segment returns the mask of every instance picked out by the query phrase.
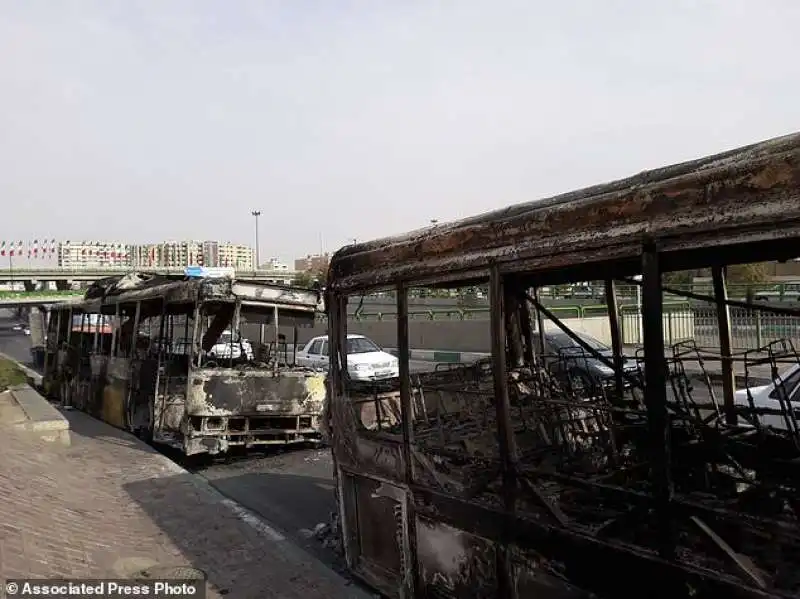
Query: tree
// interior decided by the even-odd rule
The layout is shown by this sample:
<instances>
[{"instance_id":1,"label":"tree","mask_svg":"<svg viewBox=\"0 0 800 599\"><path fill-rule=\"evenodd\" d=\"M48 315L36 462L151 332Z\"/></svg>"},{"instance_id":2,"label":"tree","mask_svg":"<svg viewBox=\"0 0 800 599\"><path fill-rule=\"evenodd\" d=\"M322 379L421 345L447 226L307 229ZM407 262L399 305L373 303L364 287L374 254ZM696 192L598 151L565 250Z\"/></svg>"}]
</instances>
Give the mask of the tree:
<instances>
[{"instance_id":1,"label":"tree","mask_svg":"<svg viewBox=\"0 0 800 599\"><path fill-rule=\"evenodd\" d=\"M318 276L311 272L298 272L295 276L291 285L306 288L311 288L318 280Z\"/></svg>"},{"instance_id":2,"label":"tree","mask_svg":"<svg viewBox=\"0 0 800 599\"><path fill-rule=\"evenodd\" d=\"M744 284L751 285L766 282L769 278L769 263L755 263L731 265L727 268L728 282L736 284Z\"/></svg>"},{"instance_id":3,"label":"tree","mask_svg":"<svg viewBox=\"0 0 800 599\"><path fill-rule=\"evenodd\" d=\"M662 281L665 286L672 287L678 287L691 285L695 276L695 271L688 270L684 271L676 271L664 273Z\"/></svg>"}]
</instances>

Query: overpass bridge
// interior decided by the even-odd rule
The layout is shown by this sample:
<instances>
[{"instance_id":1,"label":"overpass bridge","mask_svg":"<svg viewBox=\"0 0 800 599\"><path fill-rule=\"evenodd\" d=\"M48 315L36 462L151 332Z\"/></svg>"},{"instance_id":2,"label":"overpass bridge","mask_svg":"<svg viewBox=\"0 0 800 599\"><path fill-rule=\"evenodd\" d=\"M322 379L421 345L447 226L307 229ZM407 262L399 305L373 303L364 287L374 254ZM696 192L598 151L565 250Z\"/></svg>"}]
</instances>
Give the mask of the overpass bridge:
<instances>
[{"instance_id":1,"label":"overpass bridge","mask_svg":"<svg viewBox=\"0 0 800 599\"><path fill-rule=\"evenodd\" d=\"M107 277L120 275L133 271L167 275L182 275L186 272L184 267L169 268L144 268L138 269L127 267L92 268L88 269L69 269L54 267L17 267L0 269L0 284L22 282L28 292L36 289L37 283L46 283L55 282L58 289L67 290L72 282L91 282ZM291 283L299 273L292 271L260 270L247 271L243 270L236 270L236 278L283 284Z\"/></svg>"}]
</instances>

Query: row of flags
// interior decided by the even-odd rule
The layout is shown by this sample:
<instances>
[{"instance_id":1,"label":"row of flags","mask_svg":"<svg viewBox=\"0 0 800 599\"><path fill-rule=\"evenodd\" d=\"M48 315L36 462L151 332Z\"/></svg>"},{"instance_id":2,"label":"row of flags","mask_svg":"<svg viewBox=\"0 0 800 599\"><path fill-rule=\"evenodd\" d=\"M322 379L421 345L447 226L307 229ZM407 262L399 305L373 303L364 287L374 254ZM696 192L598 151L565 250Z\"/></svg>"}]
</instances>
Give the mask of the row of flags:
<instances>
[{"instance_id":1,"label":"row of flags","mask_svg":"<svg viewBox=\"0 0 800 599\"><path fill-rule=\"evenodd\" d=\"M42 240L40 245L39 240L30 241L26 243L22 241L0 241L0 256L5 256L12 257L16 256L20 257L24 256L27 248L27 256L30 258L50 258L55 256L57 247L56 240Z\"/></svg>"}]
</instances>

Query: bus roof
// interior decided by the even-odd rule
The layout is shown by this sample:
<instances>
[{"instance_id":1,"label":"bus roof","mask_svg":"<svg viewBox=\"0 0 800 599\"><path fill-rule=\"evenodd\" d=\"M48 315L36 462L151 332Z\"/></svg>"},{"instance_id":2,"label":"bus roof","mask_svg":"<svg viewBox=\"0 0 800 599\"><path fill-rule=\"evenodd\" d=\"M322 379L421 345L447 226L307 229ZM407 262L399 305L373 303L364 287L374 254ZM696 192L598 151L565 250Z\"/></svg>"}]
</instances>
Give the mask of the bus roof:
<instances>
[{"instance_id":1,"label":"bus roof","mask_svg":"<svg viewBox=\"0 0 800 599\"><path fill-rule=\"evenodd\" d=\"M135 273L99 280L89 288L84 297L75 299L55 305L65 308L78 306L87 310L99 312L100 306L162 299L174 303L201 301L241 301L246 304L273 306L308 312L315 312L319 301L318 292L314 290L268 283L230 279L187 279L183 278L179 279Z\"/></svg>"},{"instance_id":2,"label":"bus roof","mask_svg":"<svg viewBox=\"0 0 800 599\"><path fill-rule=\"evenodd\" d=\"M546 274L548 283L603 279L604 269L618 277L639 273L643 242L647 239L655 240L665 270L688 269L722 251L729 262L758 262L760 251L773 260L785 245L786 258L794 258L789 240L800 238L800 132L703 158L644 172L628 178L540 200L520 204L446 224L416 230L407 234L348 246L337 251L331 259L327 285L334 292L350 293L392 287L401 282L408 285L453 284L486 279L492 262L504 273L522 272ZM731 259L731 252L743 249L740 260Z\"/></svg>"}]
</instances>

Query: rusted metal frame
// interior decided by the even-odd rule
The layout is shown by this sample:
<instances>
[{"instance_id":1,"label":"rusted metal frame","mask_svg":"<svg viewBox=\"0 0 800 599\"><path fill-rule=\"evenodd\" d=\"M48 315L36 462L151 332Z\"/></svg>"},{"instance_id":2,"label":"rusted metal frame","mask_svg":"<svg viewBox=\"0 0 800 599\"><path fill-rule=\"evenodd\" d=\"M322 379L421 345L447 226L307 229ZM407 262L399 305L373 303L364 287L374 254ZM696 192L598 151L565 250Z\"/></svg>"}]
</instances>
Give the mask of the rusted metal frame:
<instances>
[{"instance_id":1,"label":"rusted metal frame","mask_svg":"<svg viewBox=\"0 0 800 599\"><path fill-rule=\"evenodd\" d=\"M189 339L189 312L183 315L184 319L184 330L182 340L183 338L183 347L184 351L187 351L187 342ZM191 355L189 354L187 358L188 365L191 365Z\"/></svg>"},{"instance_id":2,"label":"rusted metal frame","mask_svg":"<svg viewBox=\"0 0 800 599\"><path fill-rule=\"evenodd\" d=\"M119 351L119 333L122 326L122 320L120 316L119 304L114 304L114 326L111 327L111 357L116 358Z\"/></svg>"},{"instance_id":3,"label":"rusted metal frame","mask_svg":"<svg viewBox=\"0 0 800 599\"><path fill-rule=\"evenodd\" d=\"M346 297L328 291L325 304L328 313L329 363L328 392L327 404L328 409L326 426L330 433L332 444L332 451L343 547L348 568L352 570L356 570L358 555L357 540L351 530L349 518L354 512L347 506L356 504L352 484L345 484L347 475L337 457L337 451L343 440L338 437L341 433L333 429L333 412L337 412L340 418L346 391L341 369L343 363L346 373L346 355L343 361L341 355L343 347L342 343L346 338Z\"/></svg>"},{"instance_id":4,"label":"rusted metal frame","mask_svg":"<svg viewBox=\"0 0 800 599\"><path fill-rule=\"evenodd\" d=\"M406 462L405 467L405 479L407 484L411 484L416 479L412 454L412 447L415 442L413 420L415 415L413 409L409 357L408 300L407 288L401 283L396 287L397 299L397 343L399 367L399 389L400 393L404 458Z\"/></svg>"},{"instance_id":5,"label":"rusted metal frame","mask_svg":"<svg viewBox=\"0 0 800 599\"><path fill-rule=\"evenodd\" d=\"M736 426L738 422L734 400L735 386L735 377L733 369L732 342L730 320L730 309L726 302L727 298L726 273L724 266L714 265L712 269L712 279L716 304L717 320L719 332L720 350L723 390L723 400L726 422L729 426Z\"/></svg>"},{"instance_id":6,"label":"rusted metal frame","mask_svg":"<svg viewBox=\"0 0 800 599\"><path fill-rule=\"evenodd\" d=\"M397 302L397 342L399 367L400 403L402 424L404 471L405 483L409 489L416 479L415 462L412 448L415 442L413 421L415 416L412 403L411 377L409 360L410 356L408 320L408 289L401 283L396 286ZM402 573L405 589L403 596L409 598L420 597L424 595L419 575L417 554L416 517L410 495L406 490L402 503L404 510L404 541L400 551L408 550L407 563L413 565Z\"/></svg>"},{"instance_id":7,"label":"rusted metal frame","mask_svg":"<svg viewBox=\"0 0 800 599\"><path fill-rule=\"evenodd\" d=\"M533 478L554 481L565 486L588 491L611 500L628 503L648 509L653 507L655 499L652 495L644 491L640 491L590 479L584 479L534 467L527 466L522 469L524 475ZM694 515L701 515L713 520L743 523L751 527L751 533L754 529L770 527L776 530L781 529L782 525L779 521L762 517L749 516L740 512L734 512L730 510L707 505L682 497L676 497L673 502L674 513L679 516L688 518ZM794 542L800 542L800 534L791 534L784 529L781 533Z\"/></svg>"},{"instance_id":8,"label":"rusted metal frame","mask_svg":"<svg viewBox=\"0 0 800 599\"><path fill-rule=\"evenodd\" d=\"M274 343L275 351L273 363L273 375L276 377L279 369L279 354L280 350L279 343L279 339L280 335L279 330L279 310L276 304L273 308L274 330Z\"/></svg>"},{"instance_id":9,"label":"rusted metal frame","mask_svg":"<svg viewBox=\"0 0 800 599\"><path fill-rule=\"evenodd\" d=\"M296 367L297 363L296 362L296 357L298 341L298 327L296 323L293 327L293 351L291 367ZM288 361L288 355L287 358Z\"/></svg>"},{"instance_id":10,"label":"rusted metal frame","mask_svg":"<svg viewBox=\"0 0 800 599\"><path fill-rule=\"evenodd\" d=\"M338 322L338 331L339 339L338 346L339 350L340 370L341 377L340 380L343 384L343 395L349 394L349 378L348 361L346 348L347 344L347 324L348 320L347 309L347 304L348 300L347 296L341 296L337 306L338 312L337 318Z\"/></svg>"},{"instance_id":11,"label":"rusted metal frame","mask_svg":"<svg viewBox=\"0 0 800 599\"><path fill-rule=\"evenodd\" d=\"M746 557L738 553L725 541L704 522L696 516L692 516L689 520L710 539L737 568L743 574L753 583L761 589L767 589L767 584L764 578Z\"/></svg>"},{"instance_id":12,"label":"rusted metal frame","mask_svg":"<svg viewBox=\"0 0 800 599\"><path fill-rule=\"evenodd\" d=\"M620 401L624 397L623 358L622 338L620 324L620 314L614 279L607 279L605 282L605 291L612 345L613 355L613 365L615 376L615 385L617 394Z\"/></svg>"},{"instance_id":13,"label":"rusted metal frame","mask_svg":"<svg viewBox=\"0 0 800 599\"><path fill-rule=\"evenodd\" d=\"M50 346L49 341L50 327L50 323L53 318L53 314L52 310L48 310L46 320L45 319L46 325L44 335L44 343L45 351L43 369L44 374L47 375L51 367ZM55 344L56 360L57 362L58 342L58 337L60 332L61 310L57 310L55 323L56 327Z\"/></svg>"},{"instance_id":14,"label":"rusted metal frame","mask_svg":"<svg viewBox=\"0 0 800 599\"><path fill-rule=\"evenodd\" d=\"M241 351L241 345L240 341L236 341L238 335L240 337L240 324L242 304L242 300L237 297L234 304L234 310L230 325L231 334L230 345L230 356L228 366L233 367L233 347L235 343L239 343L240 349Z\"/></svg>"},{"instance_id":15,"label":"rusted metal frame","mask_svg":"<svg viewBox=\"0 0 800 599\"><path fill-rule=\"evenodd\" d=\"M166 329L167 309L167 298L161 297L161 313L159 321L159 329L157 345L158 350L157 359L155 390L153 401L153 417L151 420L154 432L163 430L163 424L164 412L163 408L166 403L167 393L168 377L162 377L162 369L165 369L165 353L164 334ZM155 412L156 402L159 402L159 413L161 417L160 421L156 422L154 416ZM162 378L165 378L163 396L160 398Z\"/></svg>"},{"instance_id":16,"label":"rusted metal frame","mask_svg":"<svg viewBox=\"0 0 800 599\"><path fill-rule=\"evenodd\" d=\"M491 347L494 385L494 399L498 429L499 451L502 467L504 509L507 514L516 514L518 455L511 421L506 360L505 295L504 282L497 265L493 264L490 269L489 292ZM511 573L510 540L512 533L511 529L504 529L496 551L497 559L498 597L509 598L514 597L513 578Z\"/></svg>"},{"instance_id":17,"label":"rusted metal frame","mask_svg":"<svg viewBox=\"0 0 800 599\"><path fill-rule=\"evenodd\" d=\"M201 321L203 317L202 309L202 305L200 301L194 301L193 320L193 329L191 339L192 340L189 358L190 370L192 366L200 369L202 357L202 351L200 347L200 342L199 335L202 330L202 325Z\"/></svg>"},{"instance_id":18,"label":"rusted metal frame","mask_svg":"<svg viewBox=\"0 0 800 599\"><path fill-rule=\"evenodd\" d=\"M102 324L104 320L104 316L101 311L95 315L99 316L98 317L98 321L92 341L92 354L98 354L98 349L100 337L100 333L102 329Z\"/></svg>"},{"instance_id":19,"label":"rusted metal frame","mask_svg":"<svg viewBox=\"0 0 800 599\"><path fill-rule=\"evenodd\" d=\"M174 350L173 345L175 337L174 335L175 323L174 324L175 317L174 313L170 311L168 318L168 328L169 346L170 350ZM170 354L171 358L173 354Z\"/></svg>"},{"instance_id":20,"label":"rusted metal frame","mask_svg":"<svg viewBox=\"0 0 800 599\"><path fill-rule=\"evenodd\" d=\"M135 358L141 314L141 301L136 301L135 306L130 358L129 364ZM127 390L125 402L125 413L127 417L127 428L132 431L134 413L132 403L133 388L129 373L127 384Z\"/></svg>"},{"instance_id":21,"label":"rusted metal frame","mask_svg":"<svg viewBox=\"0 0 800 599\"><path fill-rule=\"evenodd\" d=\"M650 169L619 180L602 183L541 199L518 204L451 223L441 223L436 226L414 231L402 237L375 240L346 246L336 253L340 260L359 257L384 248L392 241L396 245L403 243L419 243L431 238L446 237L455 234L479 233L471 227L479 228L488 222L501 224L510 223L529 217L564 210L571 216L575 206L579 207L588 199L615 198L630 202L631 196L641 204L641 190L662 193L684 188L692 184L690 189L696 189L706 182L725 180L762 172L770 167L791 165L800 148L800 132L790 134L678 163ZM599 216L605 221L609 217L602 212ZM781 181L775 182L785 185L791 181Z\"/></svg>"},{"instance_id":22,"label":"rusted metal frame","mask_svg":"<svg viewBox=\"0 0 800 599\"><path fill-rule=\"evenodd\" d=\"M667 405L667 365L664 353L663 322L663 299L658 251L654 240L646 240L642 249L642 300L645 372L645 401L651 445L651 478L655 493L659 552L662 557L669 559L674 557L676 548L676 536L671 505L674 493L671 472L670 420Z\"/></svg>"},{"instance_id":23,"label":"rusted metal frame","mask_svg":"<svg viewBox=\"0 0 800 599\"><path fill-rule=\"evenodd\" d=\"M631 545L593 536L588 533L545 524L525 518L512 516L500 510L476 504L437 491L415 488L415 502L418 514L459 529L468 529L474 534L499 543L505 529L513 530L513 542L523 550L531 550L556 562L564 562L575 568L587 567L589 578L578 583L590 590L608 596L630 599L642 597L642 585L632 583L629 573L634 572L637 580L647 580L650 596L666 599L677 596L675 589L703 588L702 599L714 599L718 597L736 597L740 599L775 599L776 595L750 587L725 575L721 576L704 568L685 563L660 559L650 552Z\"/></svg>"},{"instance_id":24,"label":"rusted metal frame","mask_svg":"<svg viewBox=\"0 0 800 599\"><path fill-rule=\"evenodd\" d=\"M523 343L523 358L524 364L533 367L536 363L536 358L533 339L533 330L528 300L524 288L519 293L518 304L519 306L518 315Z\"/></svg>"},{"instance_id":25,"label":"rusted metal frame","mask_svg":"<svg viewBox=\"0 0 800 599\"><path fill-rule=\"evenodd\" d=\"M515 279L506 276L503 287L503 311L506 335L508 360L512 368L518 368L524 365L524 356L525 352L521 320L521 305L525 302L524 293L519 293L519 282ZM522 294L523 302L519 300Z\"/></svg>"},{"instance_id":26,"label":"rusted metal frame","mask_svg":"<svg viewBox=\"0 0 800 599\"><path fill-rule=\"evenodd\" d=\"M538 288L533 288L531 295L526 295L526 299L533 305L536 311L537 327L537 331L539 342L539 347L541 354L542 362L544 365L544 357L546 350L546 336L544 318L544 314L540 308L541 305L539 301L539 292Z\"/></svg>"}]
</instances>

